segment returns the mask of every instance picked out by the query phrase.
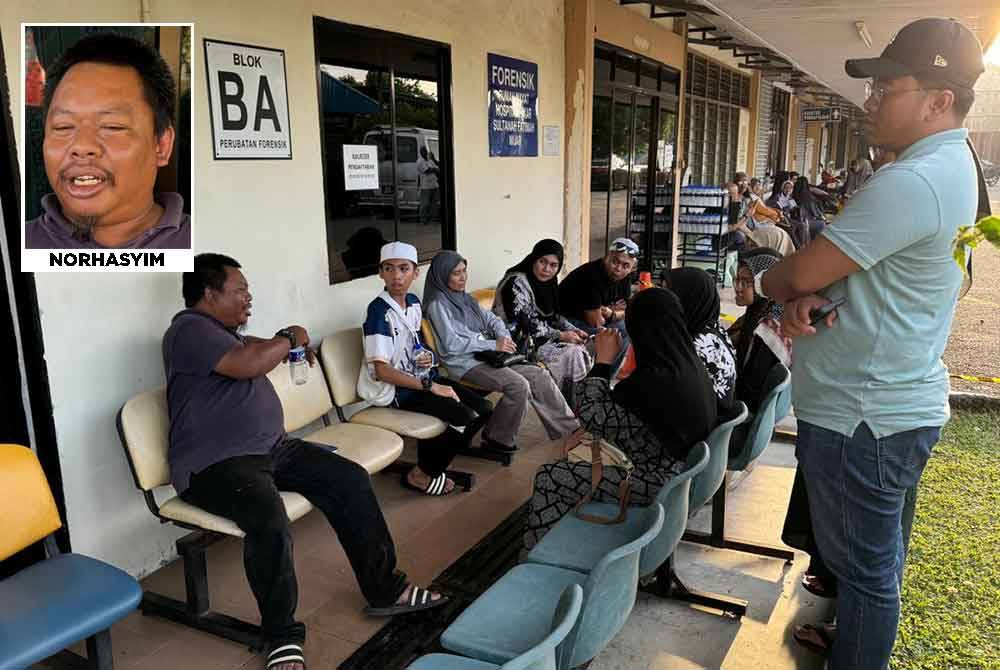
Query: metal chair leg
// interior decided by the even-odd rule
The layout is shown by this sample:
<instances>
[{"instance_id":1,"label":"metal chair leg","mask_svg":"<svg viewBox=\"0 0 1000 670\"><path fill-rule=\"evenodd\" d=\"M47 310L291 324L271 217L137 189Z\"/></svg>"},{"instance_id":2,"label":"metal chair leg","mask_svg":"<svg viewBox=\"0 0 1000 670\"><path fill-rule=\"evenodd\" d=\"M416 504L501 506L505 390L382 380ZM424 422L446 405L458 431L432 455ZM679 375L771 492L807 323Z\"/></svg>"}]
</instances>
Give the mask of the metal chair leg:
<instances>
[{"instance_id":1,"label":"metal chair leg","mask_svg":"<svg viewBox=\"0 0 1000 670\"><path fill-rule=\"evenodd\" d=\"M175 545L184 562L186 601L181 601L156 593L144 592L139 608L145 615L157 616L246 645L256 652L264 649L261 627L211 610L207 577L206 548L226 537L220 534L203 531L196 531L179 539Z\"/></svg>"},{"instance_id":2,"label":"metal chair leg","mask_svg":"<svg viewBox=\"0 0 1000 670\"><path fill-rule=\"evenodd\" d=\"M682 540L690 542L720 548L744 552L771 558L783 559L789 565L794 561L794 551L775 545L756 543L741 539L727 537L725 533L725 524L727 493L730 475L727 471L724 481L712 499L712 529L711 533L689 530L684 533Z\"/></svg>"},{"instance_id":3,"label":"metal chair leg","mask_svg":"<svg viewBox=\"0 0 1000 670\"><path fill-rule=\"evenodd\" d=\"M715 610L723 615L738 620L746 614L748 602L744 600L722 595L688 588L677 575L674 568L674 558L672 554L657 571L654 580L645 584L640 584L640 590L661 597L687 602Z\"/></svg>"}]
</instances>

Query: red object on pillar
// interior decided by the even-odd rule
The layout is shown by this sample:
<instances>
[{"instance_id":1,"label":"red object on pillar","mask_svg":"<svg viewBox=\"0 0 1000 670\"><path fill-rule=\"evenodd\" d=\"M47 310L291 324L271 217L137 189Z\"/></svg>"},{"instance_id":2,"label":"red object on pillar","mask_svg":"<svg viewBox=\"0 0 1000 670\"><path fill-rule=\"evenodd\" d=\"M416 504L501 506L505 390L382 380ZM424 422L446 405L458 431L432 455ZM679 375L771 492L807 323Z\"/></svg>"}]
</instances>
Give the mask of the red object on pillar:
<instances>
[{"instance_id":1,"label":"red object on pillar","mask_svg":"<svg viewBox=\"0 0 1000 670\"><path fill-rule=\"evenodd\" d=\"M33 33L30 28L26 30L25 57L25 70L26 74L25 89L25 105L32 107L42 107L44 99L45 72L38 57L34 41Z\"/></svg>"}]
</instances>

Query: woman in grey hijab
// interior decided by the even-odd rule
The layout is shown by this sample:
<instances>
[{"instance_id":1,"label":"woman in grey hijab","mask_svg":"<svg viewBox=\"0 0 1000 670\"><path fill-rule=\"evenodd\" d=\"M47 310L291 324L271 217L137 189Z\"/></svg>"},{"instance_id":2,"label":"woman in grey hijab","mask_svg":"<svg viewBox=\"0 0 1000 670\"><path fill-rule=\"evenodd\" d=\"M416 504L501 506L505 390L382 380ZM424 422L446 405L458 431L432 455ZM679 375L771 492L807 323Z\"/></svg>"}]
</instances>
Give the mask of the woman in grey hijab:
<instances>
[{"instance_id":1,"label":"woman in grey hijab","mask_svg":"<svg viewBox=\"0 0 1000 670\"><path fill-rule=\"evenodd\" d=\"M441 251L433 260L427 275L424 291L424 307L435 336L437 353L450 378L493 391L501 392L503 396L483 431L482 445L486 448L508 452L516 451L516 437L530 401L551 440L567 437L578 430L579 424L548 371L536 365L526 363L500 368L476 360L475 353L487 351L515 352L515 346L508 329L501 319L483 307L465 290L467 281L467 261L455 251Z\"/></svg>"}]
</instances>

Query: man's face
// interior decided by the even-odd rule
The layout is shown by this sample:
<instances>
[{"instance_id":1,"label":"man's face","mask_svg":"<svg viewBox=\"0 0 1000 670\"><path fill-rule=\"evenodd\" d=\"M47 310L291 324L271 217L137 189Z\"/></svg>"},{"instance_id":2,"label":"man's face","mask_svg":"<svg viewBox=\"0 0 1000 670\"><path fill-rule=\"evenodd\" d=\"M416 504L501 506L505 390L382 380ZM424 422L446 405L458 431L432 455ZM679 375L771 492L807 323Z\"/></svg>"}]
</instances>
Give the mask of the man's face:
<instances>
[{"instance_id":1,"label":"man's face","mask_svg":"<svg viewBox=\"0 0 1000 670\"><path fill-rule=\"evenodd\" d=\"M410 260L390 259L380 264L379 275L391 295L405 295L414 281L419 275L419 271Z\"/></svg>"},{"instance_id":2,"label":"man's face","mask_svg":"<svg viewBox=\"0 0 1000 670\"><path fill-rule=\"evenodd\" d=\"M737 184L733 184L727 187L729 193L730 201L736 201L740 196L739 188Z\"/></svg>"},{"instance_id":3,"label":"man's face","mask_svg":"<svg viewBox=\"0 0 1000 670\"><path fill-rule=\"evenodd\" d=\"M225 266L226 279L221 291L210 288L206 289L205 300L213 316L220 320L226 327L235 328L246 325L251 314L252 298L246 278L239 269Z\"/></svg>"},{"instance_id":4,"label":"man's face","mask_svg":"<svg viewBox=\"0 0 1000 670\"><path fill-rule=\"evenodd\" d=\"M159 139L154 134L154 112L144 97L141 77L134 68L87 62L71 66L56 88L45 122L43 153L46 173L65 215L73 220L89 219L93 225L112 224L133 220L147 213L153 204L153 190L158 168L169 163L175 132L169 127Z\"/></svg>"},{"instance_id":5,"label":"man's face","mask_svg":"<svg viewBox=\"0 0 1000 670\"><path fill-rule=\"evenodd\" d=\"M626 251L619 252L609 251L606 255L604 261L605 270L608 276L614 283L624 279L633 272L637 263L637 259L630 257Z\"/></svg>"},{"instance_id":6,"label":"man's face","mask_svg":"<svg viewBox=\"0 0 1000 670\"><path fill-rule=\"evenodd\" d=\"M864 104L864 108L867 113L864 123L866 138L872 145L880 145L893 150L901 150L923 136L923 129L930 113L933 95L938 92L924 90L919 81L910 76L889 80L875 80L871 83L869 95Z\"/></svg>"}]
</instances>

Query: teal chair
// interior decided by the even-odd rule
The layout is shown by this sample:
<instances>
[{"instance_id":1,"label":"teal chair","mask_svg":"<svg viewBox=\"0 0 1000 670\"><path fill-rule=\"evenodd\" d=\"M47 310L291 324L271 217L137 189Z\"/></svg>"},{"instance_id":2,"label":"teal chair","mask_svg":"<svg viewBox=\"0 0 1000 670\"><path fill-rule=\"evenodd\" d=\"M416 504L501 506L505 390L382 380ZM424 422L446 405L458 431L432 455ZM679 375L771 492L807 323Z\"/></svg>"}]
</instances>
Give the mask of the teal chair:
<instances>
[{"instance_id":1,"label":"teal chair","mask_svg":"<svg viewBox=\"0 0 1000 670\"><path fill-rule=\"evenodd\" d=\"M589 574L554 566L526 563L514 567L468 607L440 637L444 648L470 658L497 665L506 663L540 644L551 629L554 605L565 588L574 584L582 585L583 597L579 618L556 652L555 670L570 670L591 661L621 629L633 609L637 593L640 551L658 535L663 525L664 511L661 505L655 503L644 510L644 522L626 543L613 549L600 559Z\"/></svg>"},{"instance_id":2,"label":"teal chair","mask_svg":"<svg viewBox=\"0 0 1000 670\"><path fill-rule=\"evenodd\" d=\"M559 601L552 624L552 629L548 636L537 645L502 665L499 665L447 654L432 654L423 656L410 665L406 670L554 670L556 666L556 650L576 623L583 602L583 590L579 584L571 584L564 589Z\"/></svg>"},{"instance_id":3,"label":"teal chair","mask_svg":"<svg viewBox=\"0 0 1000 670\"><path fill-rule=\"evenodd\" d=\"M628 509L626 519L620 524L598 525L581 519L574 514L568 514L552 527L526 557L526 562L549 565L589 573L602 557L612 549L623 544L636 535L638 528L646 522L646 508L634 507ZM640 552L639 578L651 577L673 552L680 541L685 529L689 514L690 487L693 478L704 470L709 461L709 448L703 441L691 448L684 470L669 480L657 493L654 501L663 507L665 515L662 531ZM593 502L584 507L585 513L607 518L616 517L618 510L618 504Z\"/></svg>"},{"instance_id":4,"label":"teal chair","mask_svg":"<svg viewBox=\"0 0 1000 670\"><path fill-rule=\"evenodd\" d=\"M712 533L689 532L685 534L685 540L762 556L781 559L790 564L794 559L794 552L784 547L755 543L725 536L726 503L730 472L744 471L758 459L771 440L775 425L786 416L790 409L790 371L780 362L772 368L765 380L765 394L759 410L750 423L746 432L739 432L733 439L743 439L736 453L730 455L724 481L713 497L712 522Z\"/></svg>"}]
</instances>

